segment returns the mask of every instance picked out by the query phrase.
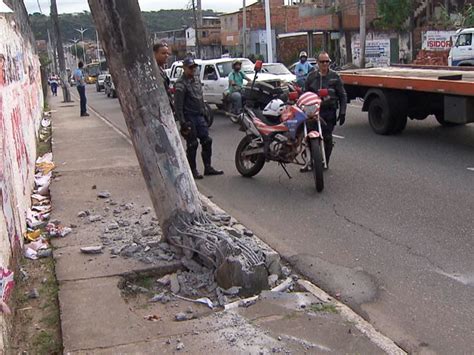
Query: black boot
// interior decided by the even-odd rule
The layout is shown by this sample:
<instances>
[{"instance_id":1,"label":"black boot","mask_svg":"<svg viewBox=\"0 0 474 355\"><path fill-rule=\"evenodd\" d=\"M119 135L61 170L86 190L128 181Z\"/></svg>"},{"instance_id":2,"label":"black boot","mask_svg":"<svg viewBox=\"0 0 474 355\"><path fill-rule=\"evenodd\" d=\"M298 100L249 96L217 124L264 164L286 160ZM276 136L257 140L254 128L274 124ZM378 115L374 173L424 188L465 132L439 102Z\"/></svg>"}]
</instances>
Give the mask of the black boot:
<instances>
[{"instance_id":1,"label":"black boot","mask_svg":"<svg viewBox=\"0 0 474 355\"><path fill-rule=\"evenodd\" d=\"M222 175L223 173L223 171L221 170L217 170L215 169L211 166L206 166L204 171L204 175L209 176L218 175Z\"/></svg>"},{"instance_id":2,"label":"black boot","mask_svg":"<svg viewBox=\"0 0 474 355\"><path fill-rule=\"evenodd\" d=\"M192 170L192 173L195 180L198 180L203 179L203 175L202 175L196 170Z\"/></svg>"}]
</instances>

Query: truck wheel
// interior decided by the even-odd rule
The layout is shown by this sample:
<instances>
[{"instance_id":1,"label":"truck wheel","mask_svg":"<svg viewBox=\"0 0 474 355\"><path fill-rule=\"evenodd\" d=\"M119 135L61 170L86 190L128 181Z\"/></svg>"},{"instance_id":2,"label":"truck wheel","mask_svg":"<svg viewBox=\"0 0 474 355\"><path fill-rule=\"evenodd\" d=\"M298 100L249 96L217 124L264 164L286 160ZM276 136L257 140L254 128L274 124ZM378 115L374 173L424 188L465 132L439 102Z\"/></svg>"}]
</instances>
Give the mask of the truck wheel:
<instances>
[{"instance_id":1,"label":"truck wheel","mask_svg":"<svg viewBox=\"0 0 474 355\"><path fill-rule=\"evenodd\" d=\"M400 116L396 118L396 120L395 125L391 133L394 134L398 134L402 132L406 127L407 123L407 116Z\"/></svg>"},{"instance_id":2,"label":"truck wheel","mask_svg":"<svg viewBox=\"0 0 474 355\"><path fill-rule=\"evenodd\" d=\"M368 109L369 124L376 134L387 135L391 134L394 128L395 124L395 120L391 116L390 111L388 105L385 104L378 96L370 101Z\"/></svg>"}]
</instances>

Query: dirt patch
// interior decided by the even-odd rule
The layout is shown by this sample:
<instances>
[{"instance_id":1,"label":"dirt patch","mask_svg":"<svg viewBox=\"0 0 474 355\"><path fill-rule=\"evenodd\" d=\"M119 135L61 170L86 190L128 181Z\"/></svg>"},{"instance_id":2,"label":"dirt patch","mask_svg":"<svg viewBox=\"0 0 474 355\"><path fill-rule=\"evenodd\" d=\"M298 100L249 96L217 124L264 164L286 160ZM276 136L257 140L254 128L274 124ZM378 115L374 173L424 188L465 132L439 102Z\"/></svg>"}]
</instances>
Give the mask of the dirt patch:
<instances>
[{"instance_id":1,"label":"dirt patch","mask_svg":"<svg viewBox=\"0 0 474 355\"><path fill-rule=\"evenodd\" d=\"M9 354L29 353L30 354L62 354L62 341L60 323L59 307L57 295L58 291L58 286L54 271L54 261L51 257L37 260L22 259L20 270L16 274L13 298L14 313L11 345L7 352Z\"/></svg>"}]
</instances>

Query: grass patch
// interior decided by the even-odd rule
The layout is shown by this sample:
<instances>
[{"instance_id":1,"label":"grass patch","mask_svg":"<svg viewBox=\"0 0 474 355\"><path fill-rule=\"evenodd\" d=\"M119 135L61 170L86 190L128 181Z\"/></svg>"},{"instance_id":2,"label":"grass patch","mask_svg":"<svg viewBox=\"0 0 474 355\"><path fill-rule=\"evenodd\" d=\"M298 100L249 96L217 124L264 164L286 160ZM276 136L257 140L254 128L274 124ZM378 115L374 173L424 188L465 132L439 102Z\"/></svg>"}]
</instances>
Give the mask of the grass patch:
<instances>
[{"instance_id":1,"label":"grass patch","mask_svg":"<svg viewBox=\"0 0 474 355\"><path fill-rule=\"evenodd\" d=\"M47 355L52 354L60 354L62 347L60 343L56 341L56 337L49 332L43 330L33 337L33 346L35 349L35 354Z\"/></svg>"},{"instance_id":2,"label":"grass patch","mask_svg":"<svg viewBox=\"0 0 474 355\"><path fill-rule=\"evenodd\" d=\"M155 278L150 276L144 276L136 279L132 282L136 285L147 289L150 290L153 288L155 280Z\"/></svg>"},{"instance_id":3,"label":"grass patch","mask_svg":"<svg viewBox=\"0 0 474 355\"><path fill-rule=\"evenodd\" d=\"M339 313L338 309L337 308L334 304L330 303L316 303L310 305L309 310L315 312L335 313L335 314Z\"/></svg>"}]
</instances>

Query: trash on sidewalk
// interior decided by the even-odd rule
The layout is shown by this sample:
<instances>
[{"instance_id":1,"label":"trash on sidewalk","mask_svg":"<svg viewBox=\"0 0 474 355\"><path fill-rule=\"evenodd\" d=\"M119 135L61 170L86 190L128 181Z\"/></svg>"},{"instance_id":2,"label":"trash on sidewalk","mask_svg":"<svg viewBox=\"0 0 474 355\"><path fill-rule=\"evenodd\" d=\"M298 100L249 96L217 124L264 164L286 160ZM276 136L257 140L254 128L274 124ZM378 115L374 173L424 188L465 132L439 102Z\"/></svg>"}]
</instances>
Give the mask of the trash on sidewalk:
<instances>
[{"instance_id":1,"label":"trash on sidewalk","mask_svg":"<svg viewBox=\"0 0 474 355\"><path fill-rule=\"evenodd\" d=\"M52 255L52 251L49 245L46 240L42 237L41 237L36 240L24 245L24 256L29 259L33 260L37 260L38 258L47 257Z\"/></svg>"},{"instance_id":2,"label":"trash on sidewalk","mask_svg":"<svg viewBox=\"0 0 474 355\"><path fill-rule=\"evenodd\" d=\"M205 297L197 299L193 299L181 296L173 293L173 297L174 296L179 299L195 303L199 303L207 305L210 309L213 309L214 307L213 303L209 298Z\"/></svg>"},{"instance_id":3,"label":"trash on sidewalk","mask_svg":"<svg viewBox=\"0 0 474 355\"><path fill-rule=\"evenodd\" d=\"M46 229L51 237L64 237L71 233L73 228L60 226L53 223L48 223L46 227Z\"/></svg>"},{"instance_id":4,"label":"trash on sidewalk","mask_svg":"<svg viewBox=\"0 0 474 355\"><path fill-rule=\"evenodd\" d=\"M30 241L34 241L40 237L41 235L41 231L40 229L36 229L38 230L30 231L25 232L24 237L26 240Z\"/></svg>"},{"instance_id":5,"label":"trash on sidewalk","mask_svg":"<svg viewBox=\"0 0 474 355\"><path fill-rule=\"evenodd\" d=\"M155 322L159 320L160 318L159 316L152 314L154 315L148 315L144 316L144 319Z\"/></svg>"},{"instance_id":6,"label":"trash on sidewalk","mask_svg":"<svg viewBox=\"0 0 474 355\"><path fill-rule=\"evenodd\" d=\"M87 254L99 254L103 252L103 247L101 246L89 246L87 247L81 247L80 250L82 253Z\"/></svg>"},{"instance_id":7,"label":"trash on sidewalk","mask_svg":"<svg viewBox=\"0 0 474 355\"><path fill-rule=\"evenodd\" d=\"M14 273L7 269L0 266L0 313L11 314L11 310L7 304L7 302L10 296L14 286Z\"/></svg>"}]
</instances>

